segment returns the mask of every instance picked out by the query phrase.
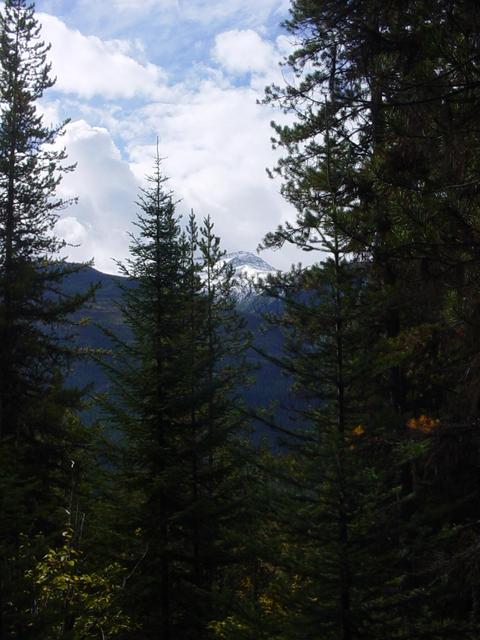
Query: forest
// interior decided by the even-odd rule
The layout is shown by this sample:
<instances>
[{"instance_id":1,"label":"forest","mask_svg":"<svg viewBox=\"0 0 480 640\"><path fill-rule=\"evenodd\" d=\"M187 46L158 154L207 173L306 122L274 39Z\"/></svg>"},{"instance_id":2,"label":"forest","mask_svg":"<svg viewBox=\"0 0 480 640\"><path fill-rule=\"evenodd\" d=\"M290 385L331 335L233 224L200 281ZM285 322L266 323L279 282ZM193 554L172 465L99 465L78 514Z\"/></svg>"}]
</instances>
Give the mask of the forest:
<instances>
[{"instance_id":1,"label":"forest","mask_svg":"<svg viewBox=\"0 0 480 640\"><path fill-rule=\"evenodd\" d=\"M266 87L263 102L288 114L287 124L273 123L273 143L281 158L269 171L297 216L259 240L264 248L295 246L315 257L311 265L269 275L257 287L264 303L262 329L282 337L273 351L255 339L236 301L234 276L210 217L183 216L163 172L161 138L147 183L131 208L135 225L128 259L119 263L122 291L116 311L123 326L101 327L108 349L80 343L76 337L90 321L99 286L71 287L89 266L64 259L65 242L55 235L56 220L69 203L57 195L62 175L75 170L57 142L66 125L46 126L37 103L54 82L35 7L26 0L5 0L0 10L0 640L477 640L480 636L480 4L475 0L293 0L283 27L295 46L282 64L294 80ZM281 372L289 393L273 388L261 405L247 402L260 359ZM87 383L73 386L71 373L79 361L95 362L109 383L100 392Z\"/></svg>"}]
</instances>

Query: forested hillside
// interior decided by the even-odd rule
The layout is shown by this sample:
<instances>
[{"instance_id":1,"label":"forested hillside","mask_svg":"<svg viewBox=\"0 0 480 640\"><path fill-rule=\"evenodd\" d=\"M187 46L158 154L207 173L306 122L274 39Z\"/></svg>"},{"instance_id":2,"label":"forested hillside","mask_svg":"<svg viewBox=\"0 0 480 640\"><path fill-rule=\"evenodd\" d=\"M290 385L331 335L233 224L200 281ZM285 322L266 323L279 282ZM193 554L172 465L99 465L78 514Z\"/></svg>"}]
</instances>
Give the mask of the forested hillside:
<instances>
[{"instance_id":1,"label":"forested hillside","mask_svg":"<svg viewBox=\"0 0 480 640\"><path fill-rule=\"evenodd\" d=\"M239 385L239 390L252 416L252 437L256 440L264 437L275 445L276 435L254 416L265 407L269 407L269 414L282 415L282 419L288 420L291 378L281 367L261 355L264 351L275 359L281 354L283 338L280 329L275 326L265 328L263 316L278 305L273 299L257 290L258 278L264 275L262 270L255 273L247 262L252 259L252 255L245 251L241 259L237 255L226 258L229 263L234 262L234 298L238 312L251 336L250 345L246 353L250 368L250 383L246 386ZM86 265L82 270L67 277L61 287L66 294L96 286L96 293L92 300L74 315L75 320L80 323L75 339L76 344L84 354L73 366L67 381L67 385L85 389L86 397L91 399L82 415L89 421L98 417L100 408L95 400L97 395L108 391L109 381L107 373L102 365L102 361L114 359L115 347L110 337L111 333L128 340L130 333L120 309L123 287L135 287L137 281L118 276L102 273Z\"/></svg>"},{"instance_id":2,"label":"forested hillside","mask_svg":"<svg viewBox=\"0 0 480 640\"><path fill-rule=\"evenodd\" d=\"M71 203L58 196L62 177L74 170L58 142L66 123L50 129L41 115L41 98L55 85L35 8L24 0L6 0L0 11L0 640L101 640L477 640L480 636L480 6L474 0L293 0L284 28L291 46L283 64L283 82L266 87L264 108L275 107L282 124L273 124L273 143L281 159L269 170L297 215L258 241L281 252L290 244L316 257L310 265L277 272L257 263L266 274L253 297L240 300L235 271L241 258L227 258L210 215L183 214L164 172L160 137L148 176L133 208L128 259L118 261L119 276L110 276L64 259L69 245L55 235L60 212Z\"/></svg>"}]
</instances>

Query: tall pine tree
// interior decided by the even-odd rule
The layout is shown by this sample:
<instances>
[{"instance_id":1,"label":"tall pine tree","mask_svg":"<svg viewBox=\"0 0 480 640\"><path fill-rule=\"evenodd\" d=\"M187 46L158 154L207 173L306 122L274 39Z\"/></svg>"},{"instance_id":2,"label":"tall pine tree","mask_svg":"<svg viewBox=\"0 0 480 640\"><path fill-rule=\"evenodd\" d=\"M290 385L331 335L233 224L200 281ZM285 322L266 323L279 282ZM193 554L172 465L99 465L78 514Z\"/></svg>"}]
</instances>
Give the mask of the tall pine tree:
<instances>
[{"instance_id":1,"label":"tall pine tree","mask_svg":"<svg viewBox=\"0 0 480 640\"><path fill-rule=\"evenodd\" d=\"M132 574L128 582L128 609L139 627L138 638L204 638L217 598L219 570L229 559L227 536L238 510L238 486L239 446L234 444L242 421L235 390L242 382L242 327L234 313L229 274L209 220L199 234L194 217L190 216L186 232L181 231L172 196L165 187L158 153L154 173L139 200L140 212L136 222L138 233L132 238L131 256L122 269L132 282L125 290L121 309L132 338L123 343L112 337L117 348L116 359L109 364L112 392L106 407L112 423L124 436L124 470L120 473L133 506L125 510L124 527L136 544L128 543Z\"/></svg>"},{"instance_id":2,"label":"tall pine tree","mask_svg":"<svg viewBox=\"0 0 480 640\"><path fill-rule=\"evenodd\" d=\"M53 83L46 59L49 47L42 42L33 6L22 0L6 0L0 16L0 519L0 638L29 637L27 612L33 610L33 597L23 586L24 572L30 561L21 535L27 536L31 541L59 530L58 510L65 504L64 495L68 485L70 461L80 436L69 429L68 410L78 405L79 393L65 388L64 377L75 352L67 346L69 317L90 295L62 296L59 290L63 278L76 269L68 267L57 255L64 244L53 235L58 213L67 203L55 196L62 172L69 169L64 166L65 154L52 146L62 129L45 127L35 103Z\"/></svg>"},{"instance_id":3,"label":"tall pine tree","mask_svg":"<svg viewBox=\"0 0 480 640\"><path fill-rule=\"evenodd\" d=\"M294 0L286 27L297 38L297 46L287 62L295 78L287 87L270 87L266 98L296 115L292 125L276 127L277 143L286 153L276 169L284 179L283 194L298 208L297 222L280 229L267 240L276 245L289 241L309 250L321 244L329 198L329 183L323 178L330 167L324 141L330 129L343 148L342 159L334 158L344 214L338 227L351 255L362 262L366 291L375 310L372 324L379 336L372 346L372 373L377 395L383 400L382 419L387 437L404 441L399 450L417 451L415 464L408 454L394 481L402 487L402 514L408 530L395 534L395 543L404 557L403 570L411 587L430 594L428 608L420 599L408 615L412 628L428 637L467 633L462 620L478 620L478 584L471 576L465 589L454 587L462 560L453 547L466 544L468 558L478 558L478 534L474 533L478 516L478 441L475 435L478 422L478 401L470 393L478 359L478 208L479 185L476 175L479 153L476 123L479 99L477 53L480 18L477 3L417 0L400 4L365 0L357 2ZM423 612L431 606L436 624L424 625ZM432 548L444 562L429 563ZM441 629L446 611L455 623ZM438 574L443 566L443 588ZM439 496L448 493L447 503Z\"/></svg>"}]
</instances>

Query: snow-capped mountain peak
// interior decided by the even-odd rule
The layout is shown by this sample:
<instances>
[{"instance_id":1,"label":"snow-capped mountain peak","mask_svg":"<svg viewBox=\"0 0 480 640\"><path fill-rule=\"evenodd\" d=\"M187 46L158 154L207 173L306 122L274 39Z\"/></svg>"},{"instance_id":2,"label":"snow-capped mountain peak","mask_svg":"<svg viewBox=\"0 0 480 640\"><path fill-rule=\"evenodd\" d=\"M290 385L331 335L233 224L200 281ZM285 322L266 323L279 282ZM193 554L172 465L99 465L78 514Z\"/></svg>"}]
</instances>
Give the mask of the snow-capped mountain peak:
<instances>
[{"instance_id":1,"label":"snow-capped mountain peak","mask_svg":"<svg viewBox=\"0 0 480 640\"><path fill-rule=\"evenodd\" d=\"M244 267L249 267L259 272L275 272L276 270L259 256L250 252L242 251L226 254L225 261L231 264L236 269Z\"/></svg>"},{"instance_id":2,"label":"snow-capped mountain peak","mask_svg":"<svg viewBox=\"0 0 480 640\"><path fill-rule=\"evenodd\" d=\"M270 274L275 274L278 270L273 267L257 255L250 252L242 251L230 253L225 255L224 260L234 268L236 281L235 292L238 299L241 300L256 294L255 286Z\"/></svg>"}]
</instances>

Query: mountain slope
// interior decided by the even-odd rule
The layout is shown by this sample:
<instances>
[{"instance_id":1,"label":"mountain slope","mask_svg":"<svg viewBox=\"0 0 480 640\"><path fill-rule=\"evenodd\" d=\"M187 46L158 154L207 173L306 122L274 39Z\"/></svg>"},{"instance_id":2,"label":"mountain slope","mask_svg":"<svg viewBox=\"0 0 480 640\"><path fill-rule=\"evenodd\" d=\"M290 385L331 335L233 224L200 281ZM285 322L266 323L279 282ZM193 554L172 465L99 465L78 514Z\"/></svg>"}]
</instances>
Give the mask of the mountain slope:
<instances>
[{"instance_id":1,"label":"mountain slope","mask_svg":"<svg viewBox=\"0 0 480 640\"><path fill-rule=\"evenodd\" d=\"M270 275L277 273L277 270L258 256L249 252L242 251L226 254L224 261L234 268L235 290L235 294L238 301L242 301L253 296L257 296L256 286Z\"/></svg>"},{"instance_id":2,"label":"mountain slope","mask_svg":"<svg viewBox=\"0 0 480 640\"><path fill-rule=\"evenodd\" d=\"M122 277L103 273L86 266L83 270L66 278L64 282L64 290L69 292L82 291L92 284L99 284L95 299L75 319L89 320L78 328L77 342L79 346L86 350L103 350L107 353L112 347L111 342L103 329L116 335L122 339L128 339L129 331L123 320L119 306L123 288L135 286L134 282ZM262 314L271 303L256 293L253 285L247 283L251 280L258 284L260 278L275 272L273 268L255 255L245 252L226 255L226 260L230 261L240 279L248 276L249 281L239 286L239 312L243 315L252 334L254 343L266 351L278 356L281 349L282 339L279 331L271 328L264 332L262 328ZM289 396L289 381L276 367L262 358L252 349L249 353L249 359L254 367L253 382L250 388L243 391L243 395L247 404L252 407L266 407ZM87 356L76 364L69 378L69 382L72 386L89 387L92 394L107 391L108 381L103 370L92 357ZM257 434L263 432L259 425L256 429ZM95 410L89 414L95 418ZM283 411L277 410L277 414L281 415Z\"/></svg>"}]
</instances>

